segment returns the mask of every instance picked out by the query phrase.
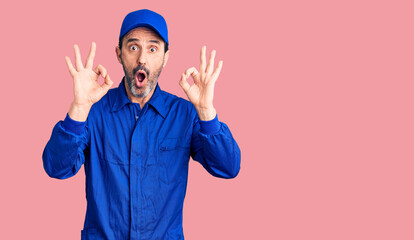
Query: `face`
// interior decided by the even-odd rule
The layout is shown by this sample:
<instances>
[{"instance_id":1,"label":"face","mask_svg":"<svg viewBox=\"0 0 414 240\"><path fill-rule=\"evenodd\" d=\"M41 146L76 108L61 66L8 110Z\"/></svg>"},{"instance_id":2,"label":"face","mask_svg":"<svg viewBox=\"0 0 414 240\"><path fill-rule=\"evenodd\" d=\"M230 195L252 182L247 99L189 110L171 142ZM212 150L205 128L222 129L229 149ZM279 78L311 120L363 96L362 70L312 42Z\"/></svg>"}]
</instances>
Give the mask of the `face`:
<instances>
[{"instance_id":1,"label":"face","mask_svg":"<svg viewBox=\"0 0 414 240\"><path fill-rule=\"evenodd\" d=\"M129 94L137 98L144 98L152 94L157 84L157 81L160 74L168 59L169 51L164 54L164 45L165 43L160 36L150 29L141 27L132 30L124 36L122 44L122 49L116 48L118 60L122 65L125 73L125 78Z\"/></svg>"}]
</instances>

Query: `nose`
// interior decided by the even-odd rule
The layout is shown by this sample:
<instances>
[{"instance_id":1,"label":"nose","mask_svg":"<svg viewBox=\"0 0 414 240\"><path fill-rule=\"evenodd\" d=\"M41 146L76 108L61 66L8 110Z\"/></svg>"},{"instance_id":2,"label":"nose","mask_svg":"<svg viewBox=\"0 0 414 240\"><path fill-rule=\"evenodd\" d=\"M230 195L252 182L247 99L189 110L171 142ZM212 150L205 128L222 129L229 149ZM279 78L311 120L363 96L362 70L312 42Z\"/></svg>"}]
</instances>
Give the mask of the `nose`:
<instances>
[{"instance_id":1,"label":"nose","mask_svg":"<svg viewBox=\"0 0 414 240\"><path fill-rule=\"evenodd\" d=\"M141 51L139 55L137 60L139 65L145 65L146 63L147 56L145 52L143 51Z\"/></svg>"}]
</instances>

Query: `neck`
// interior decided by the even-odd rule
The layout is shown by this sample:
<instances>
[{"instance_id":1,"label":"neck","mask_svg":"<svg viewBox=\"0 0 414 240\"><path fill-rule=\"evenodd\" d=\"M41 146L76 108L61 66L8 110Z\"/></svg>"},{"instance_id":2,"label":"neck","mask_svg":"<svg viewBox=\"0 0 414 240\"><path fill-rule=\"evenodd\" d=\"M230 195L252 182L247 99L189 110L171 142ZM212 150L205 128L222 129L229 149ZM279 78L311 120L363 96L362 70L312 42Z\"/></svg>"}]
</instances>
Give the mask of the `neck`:
<instances>
[{"instance_id":1,"label":"neck","mask_svg":"<svg viewBox=\"0 0 414 240\"><path fill-rule=\"evenodd\" d=\"M150 100L155 90L155 88L146 96L142 98L136 97L130 92L130 90L127 85L126 81L124 81L124 86L126 90L127 94L129 100L134 103L138 103L139 104L141 109L143 108L146 103Z\"/></svg>"}]
</instances>

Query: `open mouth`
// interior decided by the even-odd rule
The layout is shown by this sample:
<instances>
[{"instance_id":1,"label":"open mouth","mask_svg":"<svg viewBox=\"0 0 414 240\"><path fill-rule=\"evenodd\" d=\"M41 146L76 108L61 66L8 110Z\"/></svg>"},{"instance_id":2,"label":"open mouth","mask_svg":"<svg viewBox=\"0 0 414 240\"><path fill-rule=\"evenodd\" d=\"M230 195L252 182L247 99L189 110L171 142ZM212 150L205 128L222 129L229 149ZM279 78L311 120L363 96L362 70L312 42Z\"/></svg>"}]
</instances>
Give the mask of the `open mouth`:
<instances>
[{"instance_id":1,"label":"open mouth","mask_svg":"<svg viewBox=\"0 0 414 240\"><path fill-rule=\"evenodd\" d=\"M137 79L139 82L143 82L144 81L146 77L144 73L139 72L137 75Z\"/></svg>"},{"instance_id":2,"label":"open mouth","mask_svg":"<svg viewBox=\"0 0 414 240\"><path fill-rule=\"evenodd\" d=\"M142 87L144 82L147 77L146 73L144 72L146 71L139 70L136 75L136 84L138 87Z\"/></svg>"}]
</instances>

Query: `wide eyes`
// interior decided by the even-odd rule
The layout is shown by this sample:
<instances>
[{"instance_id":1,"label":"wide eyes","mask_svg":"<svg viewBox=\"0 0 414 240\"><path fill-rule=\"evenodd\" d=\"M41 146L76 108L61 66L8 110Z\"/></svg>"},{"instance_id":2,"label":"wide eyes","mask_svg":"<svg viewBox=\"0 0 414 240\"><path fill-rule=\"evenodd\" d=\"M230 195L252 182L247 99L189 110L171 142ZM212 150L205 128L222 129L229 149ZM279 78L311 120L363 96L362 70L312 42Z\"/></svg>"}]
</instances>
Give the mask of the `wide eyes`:
<instances>
[{"instance_id":1,"label":"wide eyes","mask_svg":"<svg viewBox=\"0 0 414 240\"><path fill-rule=\"evenodd\" d=\"M135 45L131 45L133 46L130 46L130 50L133 51L137 51L138 49L139 48ZM149 50L151 53L155 53L157 50L157 48L156 47L153 47L149 48Z\"/></svg>"}]
</instances>

